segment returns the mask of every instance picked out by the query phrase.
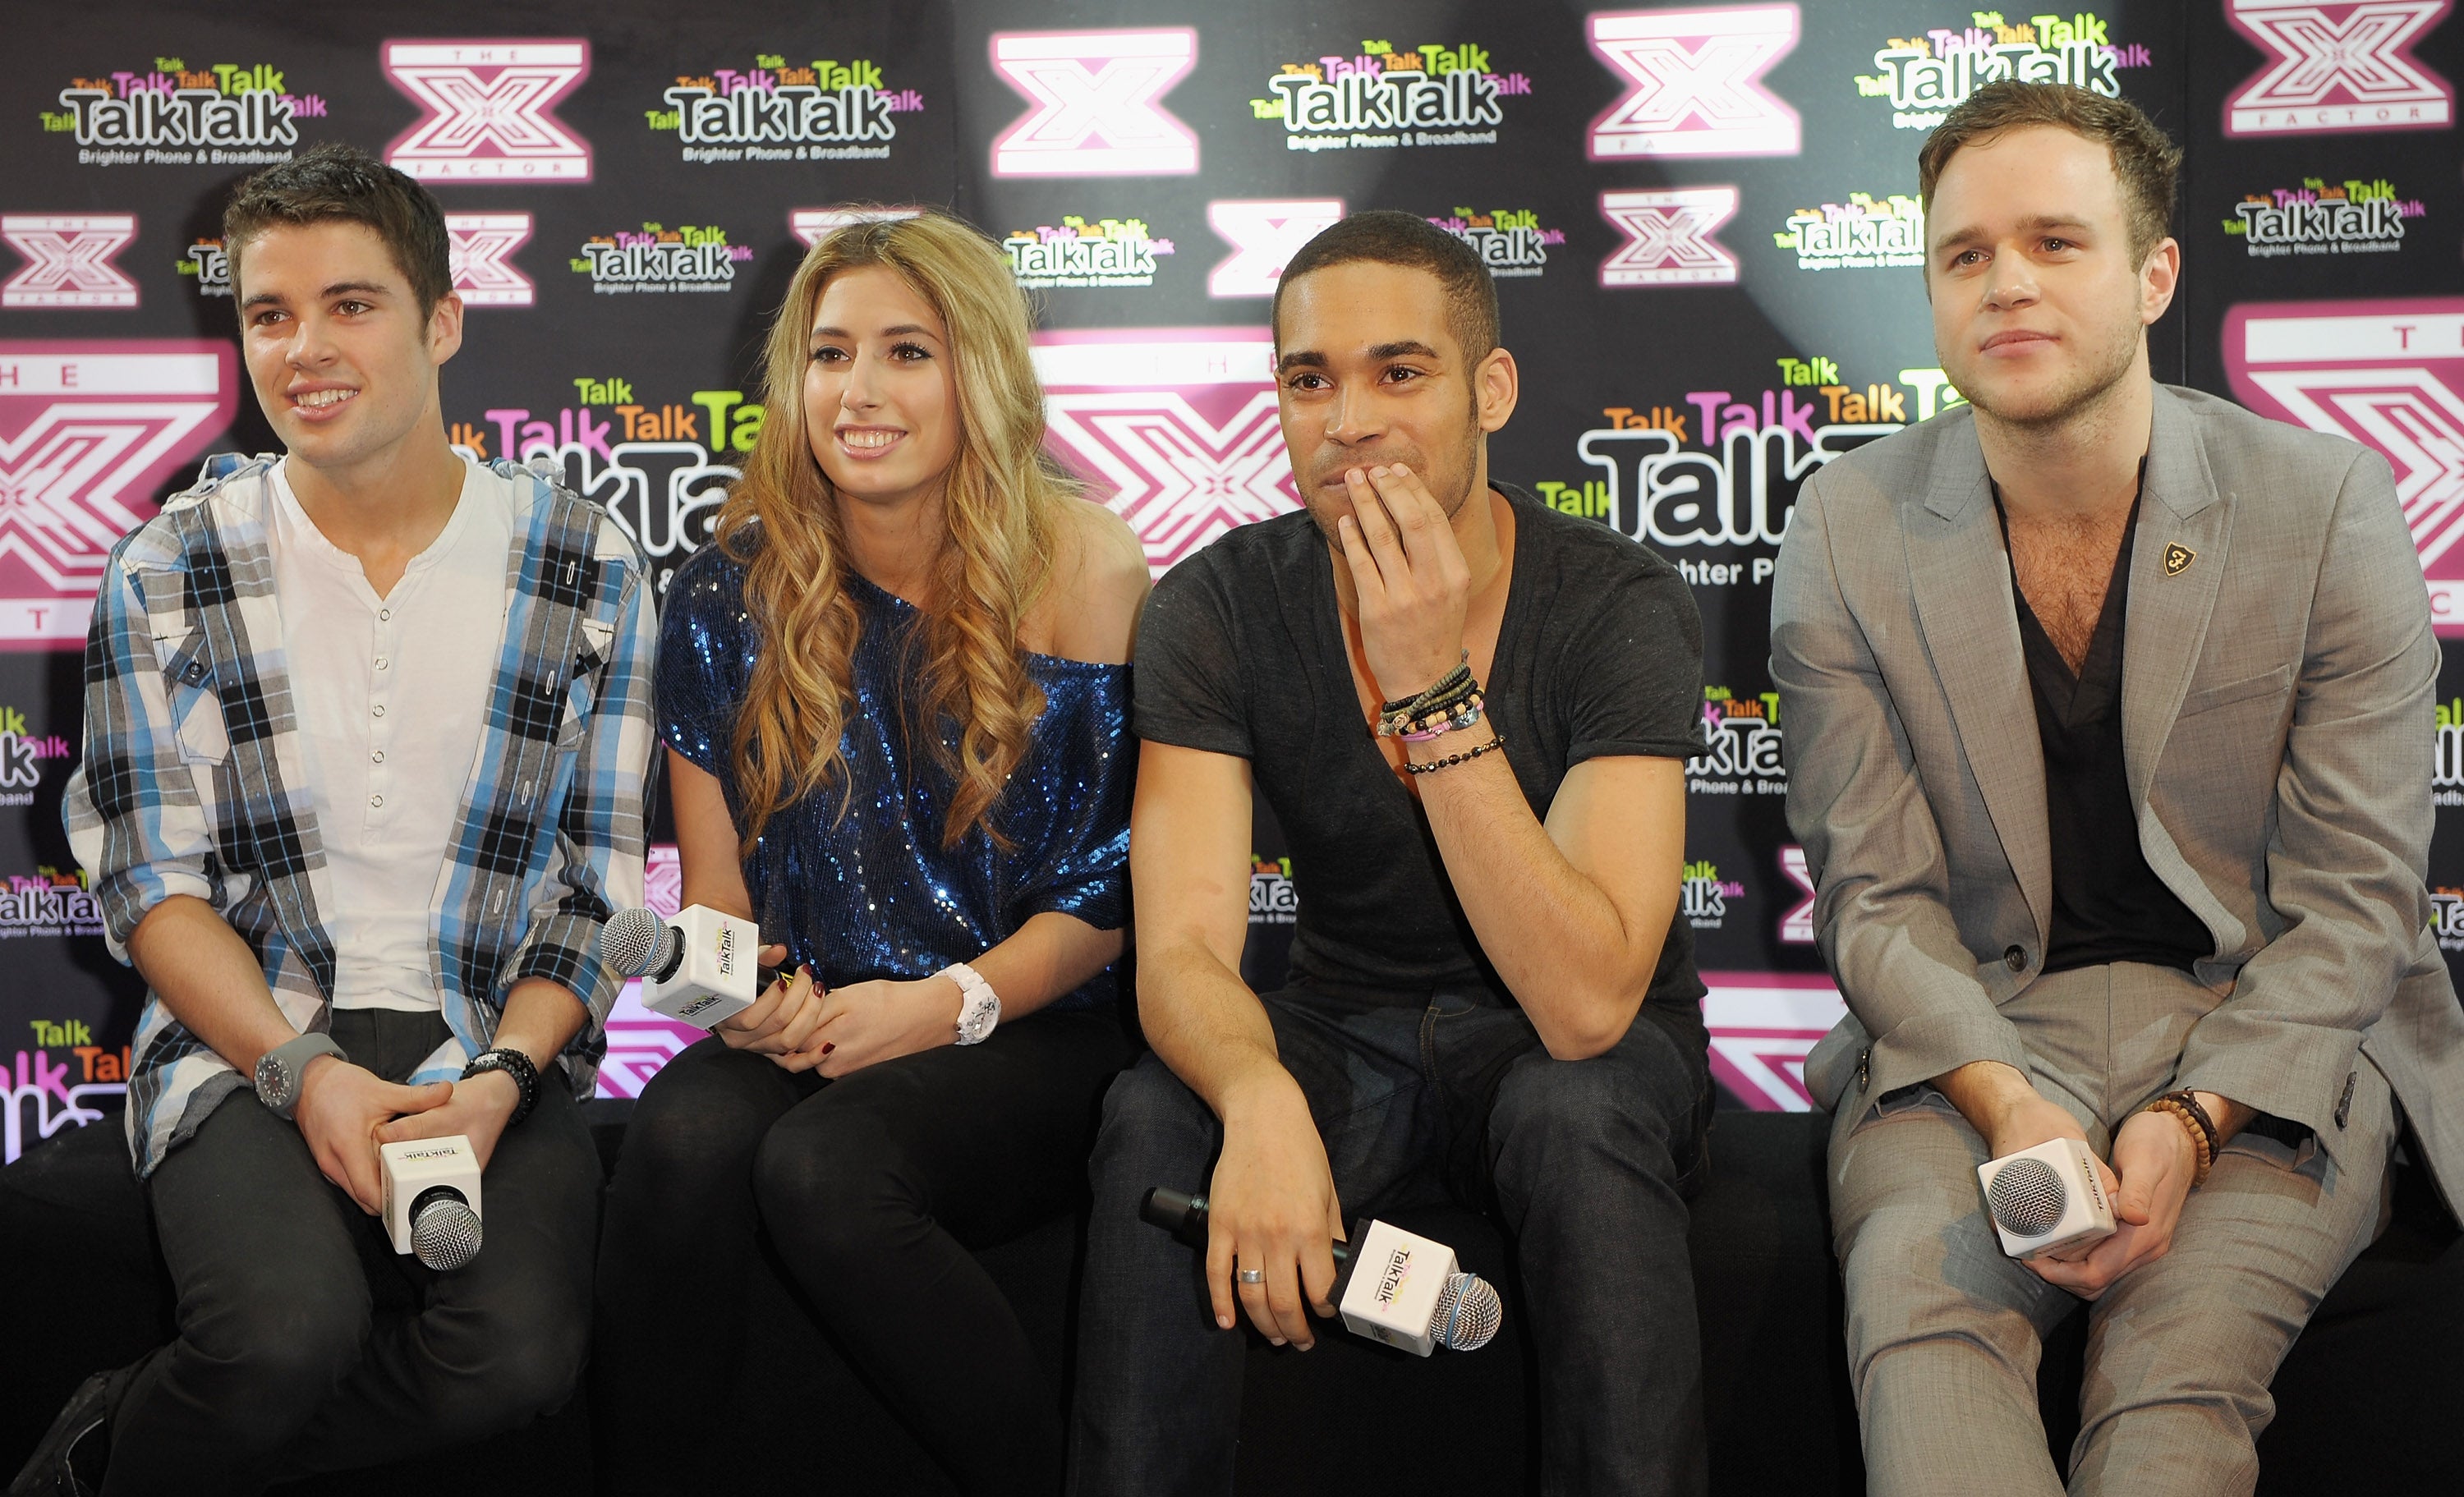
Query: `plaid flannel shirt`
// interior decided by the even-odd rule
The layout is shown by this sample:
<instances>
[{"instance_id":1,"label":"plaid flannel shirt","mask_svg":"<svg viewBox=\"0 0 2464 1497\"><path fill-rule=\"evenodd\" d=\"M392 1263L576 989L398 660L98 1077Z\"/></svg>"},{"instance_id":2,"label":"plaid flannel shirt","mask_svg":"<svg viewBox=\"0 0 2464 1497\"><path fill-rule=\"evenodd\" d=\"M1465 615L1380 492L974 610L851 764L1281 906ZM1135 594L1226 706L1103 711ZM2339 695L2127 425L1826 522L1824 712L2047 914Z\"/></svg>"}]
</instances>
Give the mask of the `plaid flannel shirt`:
<instances>
[{"instance_id":1,"label":"plaid flannel shirt","mask_svg":"<svg viewBox=\"0 0 2464 1497\"><path fill-rule=\"evenodd\" d=\"M319 914L334 898L304 770L267 535L273 456L209 458L195 484L112 550L86 646L83 760L68 785L63 817L119 960L145 913L173 893L206 899L255 950L277 1006L301 1032L328 1029L337 953ZM493 473L522 486L508 567L505 627L477 757L431 907L431 973L451 1035L411 1080L451 1079L492 1041L508 991L519 980L546 978L578 996L590 1017L562 1055L577 1097L588 1097L605 1046L605 1019L621 987L596 951L604 919L643 900L646 783L654 738L650 677L656 628L641 553L601 509L525 469L499 460ZM137 1029L125 1117L136 1171L144 1177L246 1078L149 995Z\"/></svg>"}]
</instances>

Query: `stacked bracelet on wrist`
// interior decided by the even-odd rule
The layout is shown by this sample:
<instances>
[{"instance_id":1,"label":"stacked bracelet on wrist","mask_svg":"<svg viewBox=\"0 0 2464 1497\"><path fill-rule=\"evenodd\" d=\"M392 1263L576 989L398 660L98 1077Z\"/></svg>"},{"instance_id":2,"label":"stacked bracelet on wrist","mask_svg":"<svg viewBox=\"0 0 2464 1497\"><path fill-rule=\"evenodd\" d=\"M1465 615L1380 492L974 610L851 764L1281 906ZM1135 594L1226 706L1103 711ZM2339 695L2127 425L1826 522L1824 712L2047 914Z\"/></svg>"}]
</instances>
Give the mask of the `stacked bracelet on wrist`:
<instances>
[{"instance_id":1,"label":"stacked bracelet on wrist","mask_svg":"<svg viewBox=\"0 0 2464 1497\"><path fill-rule=\"evenodd\" d=\"M1466 652L1465 661L1432 686L1415 695L1381 704L1375 731L1379 737L1399 737L1411 742L1428 741L1448 733L1469 727L1481 720L1485 705L1481 687L1468 669Z\"/></svg>"},{"instance_id":2,"label":"stacked bracelet on wrist","mask_svg":"<svg viewBox=\"0 0 2464 1497\"><path fill-rule=\"evenodd\" d=\"M1468 750L1426 762L1407 762L1402 766L1409 774L1425 775L1458 764L1467 762L1492 751L1504 749L1506 740L1502 734Z\"/></svg>"},{"instance_id":3,"label":"stacked bracelet on wrist","mask_svg":"<svg viewBox=\"0 0 2464 1497\"><path fill-rule=\"evenodd\" d=\"M2198 1159L2193 1188L2205 1182L2221 1146L2216 1128L2204 1108L2189 1090L2179 1090L2161 1095L2146 1105L2145 1111L2166 1112L2173 1115L2190 1136Z\"/></svg>"}]
</instances>

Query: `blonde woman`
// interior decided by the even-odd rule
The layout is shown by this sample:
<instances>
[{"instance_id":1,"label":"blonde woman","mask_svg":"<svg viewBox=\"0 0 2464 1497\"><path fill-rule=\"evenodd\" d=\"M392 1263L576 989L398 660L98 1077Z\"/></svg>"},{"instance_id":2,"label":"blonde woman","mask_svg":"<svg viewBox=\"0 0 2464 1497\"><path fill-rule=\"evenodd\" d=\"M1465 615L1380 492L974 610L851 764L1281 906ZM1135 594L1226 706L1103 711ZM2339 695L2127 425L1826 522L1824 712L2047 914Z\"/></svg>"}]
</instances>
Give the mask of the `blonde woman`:
<instances>
[{"instance_id":1,"label":"blonde woman","mask_svg":"<svg viewBox=\"0 0 2464 1497\"><path fill-rule=\"evenodd\" d=\"M756 1228L763 1229L825 1332L965 1491L1058 1489L1062 1442L1057 1399L1005 1298L970 1254L1069 1209L1081 1191L1099 1095L1127 1057L1110 971L1123 948L1132 748L1128 658L1148 575L1139 546L1115 516L1075 495L1044 457L1042 393L1030 363L1028 308L997 249L956 218L931 215L842 228L805 255L768 343L764 433L707 547L678 571L665 605L657 686L687 900L757 918L784 975L755 1006L673 1060L643 1091L615 1174L603 1241L594 1404L605 1485L623 1490L710 1489L713 1429L727 1414L741 1334L737 1284L757 1267ZM817 1466L831 1461L827 1407L792 1432Z\"/></svg>"}]
</instances>

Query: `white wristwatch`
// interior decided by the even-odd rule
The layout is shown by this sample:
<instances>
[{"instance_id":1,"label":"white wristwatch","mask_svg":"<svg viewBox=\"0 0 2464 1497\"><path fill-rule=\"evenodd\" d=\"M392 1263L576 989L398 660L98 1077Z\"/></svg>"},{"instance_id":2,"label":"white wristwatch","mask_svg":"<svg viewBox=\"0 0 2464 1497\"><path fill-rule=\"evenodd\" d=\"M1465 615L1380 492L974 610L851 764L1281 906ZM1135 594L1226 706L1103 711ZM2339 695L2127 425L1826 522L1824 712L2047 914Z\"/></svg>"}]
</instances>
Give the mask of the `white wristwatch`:
<instances>
[{"instance_id":1,"label":"white wristwatch","mask_svg":"<svg viewBox=\"0 0 2464 1497\"><path fill-rule=\"evenodd\" d=\"M962 1006L957 1021L957 1045L963 1046L979 1044L993 1033L1001 1018L1001 1002L988 982L971 967L963 963L952 963L935 975L952 979L962 991Z\"/></svg>"}]
</instances>

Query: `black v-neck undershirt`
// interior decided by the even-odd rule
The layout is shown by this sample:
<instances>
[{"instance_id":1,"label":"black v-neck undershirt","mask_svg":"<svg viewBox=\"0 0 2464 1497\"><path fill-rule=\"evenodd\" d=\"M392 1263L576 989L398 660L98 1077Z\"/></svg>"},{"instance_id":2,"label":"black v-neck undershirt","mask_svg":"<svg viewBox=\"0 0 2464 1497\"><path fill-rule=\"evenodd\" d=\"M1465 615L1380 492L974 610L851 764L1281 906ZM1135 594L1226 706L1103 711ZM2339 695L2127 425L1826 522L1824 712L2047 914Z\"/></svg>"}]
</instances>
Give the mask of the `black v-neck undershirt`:
<instances>
[{"instance_id":1,"label":"black v-neck undershirt","mask_svg":"<svg viewBox=\"0 0 2464 1497\"><path fill-rule=\"evenodd\" d=\"M2127 782L2123 710L2128 589L2144 487L2134 499L2097 623L2079 670L2075 674L2025 598L2010 553L2008 520L1997 487L1994 495L2043 756L2053 904L2043 973L2120 961L2141 962L2184 970L2215 954L2213 936L2145 861Z\"/></svg>"}]
</instances>

